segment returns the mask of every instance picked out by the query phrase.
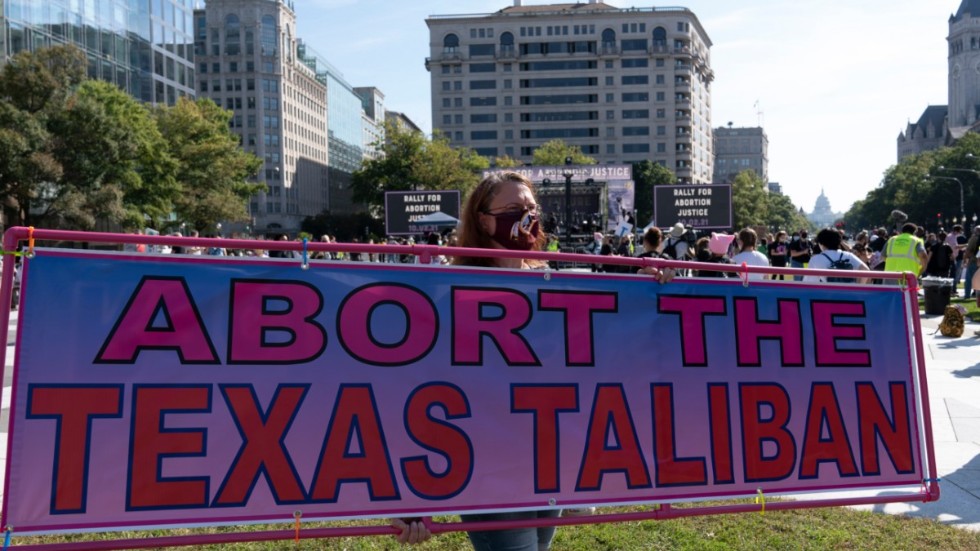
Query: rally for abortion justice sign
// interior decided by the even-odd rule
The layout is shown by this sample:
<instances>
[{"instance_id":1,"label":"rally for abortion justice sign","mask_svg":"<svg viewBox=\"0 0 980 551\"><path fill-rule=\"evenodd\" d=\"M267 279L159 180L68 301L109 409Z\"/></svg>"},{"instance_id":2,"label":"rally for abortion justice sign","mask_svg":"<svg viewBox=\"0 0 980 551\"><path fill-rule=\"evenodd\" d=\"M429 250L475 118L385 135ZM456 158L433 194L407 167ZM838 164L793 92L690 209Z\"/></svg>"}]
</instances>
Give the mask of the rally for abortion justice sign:
<instances>
[{"instance_id":1,"label":"rally for abortion justice sign","mask_svg":"<svg viewBox=\"0 0 980 551\"><path fill-rule=\"evenodd\" d=\"M888 488L921 484L924 476L921 410L906 318L906 294L897 286L802 285L714 280L678 280L662 286L647 277L326 262L302 270L298 261L40 251L25 270L2 522L20 533L291 520L298 510L304 520L655 502L835 489Z\"/></svg>"}]
</instances>

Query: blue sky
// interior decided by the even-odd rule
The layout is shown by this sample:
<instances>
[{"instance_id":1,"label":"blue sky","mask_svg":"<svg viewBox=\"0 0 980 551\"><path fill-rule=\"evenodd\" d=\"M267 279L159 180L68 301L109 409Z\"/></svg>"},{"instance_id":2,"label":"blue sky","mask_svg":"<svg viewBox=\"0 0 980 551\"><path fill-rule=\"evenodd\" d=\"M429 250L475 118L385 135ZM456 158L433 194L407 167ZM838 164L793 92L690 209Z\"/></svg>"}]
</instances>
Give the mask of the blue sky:
<instances>
[{"instance_id":1,"label":"blue sky","mask_svg":"<svg viewBox=\"0 0 980 551\"><path fill-rule=\"evenodd\" d=\"M697 15L712 42L711 61L716 77L712 87L712 126L764 126L769 138L770 179L779 182L797 205L811 211L822 188L836 211L843 211L880 183L883 172L896 161L896 138L909 120L916 121L928 104L947 104L947 48L948 18L959 6L960 0L703 0L671 3L687 7ZM426 19L430 15L489 13L514 4L511 0L296 0L299 35L335 65L353 86L377 86L386 96L386 108L405 113L429 133L431 129L430 84L423 60L429 55ZM622 0L605 0L619 8L661 5ZM543 0L524 0L526 5L551 3Z\"/></svg>"}]
</instances>

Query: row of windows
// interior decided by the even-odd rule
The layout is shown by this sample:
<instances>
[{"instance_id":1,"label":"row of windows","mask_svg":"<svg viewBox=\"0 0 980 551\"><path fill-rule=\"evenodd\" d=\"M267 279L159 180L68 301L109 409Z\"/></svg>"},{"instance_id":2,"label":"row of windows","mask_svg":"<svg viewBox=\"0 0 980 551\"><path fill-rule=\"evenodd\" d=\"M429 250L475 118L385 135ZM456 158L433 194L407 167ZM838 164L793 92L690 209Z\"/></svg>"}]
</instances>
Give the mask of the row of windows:
<instances>
[{"instance_id":1,"label":"row of windows","mask_svg":"<svg viewBox=\"0 0 980 551\"><path fill-rule=\"evenodd\" d=\"M445 53L452 53L457 52L460 45L459 37L453 33L448 33L443 40L443 48ZM654 46L665 46L667 42L667 33L665 28L658 26L652 31L652 38ZM569 26L546 26L544 36L568 36ZM601 34L601 40L603 44L614 45L617 40L616 32L610 28L605 28ZM520 27L520 37L537 37L542 36L542 27ZM514 45L514 35L508 31L500 34L499 44L505 47ZM573 26L573 32L577 27L580 32L574 32L571 34L595 34L595 25L588 25L588 33L584 32L586 25ZM623 33L637 32L645 32L645 24L643 31L639 31L637 24L623 24ZM678 32L689 32L689 25L680 21L678 25ZM683 40L675 39L674 43L676 48L688 46ZM481 36L478 38L493 38L492 33L488 36ZM561 42L545 42L544 44L561 44ZM488 46L492 48L494 44L483 44L479 46ZM471 39L477 38L471 30ZM492 49L490 54L478 54L481 55L492 55ZM565 44L571 44L579 42L569 42ZM641 39L645 43L646 39Z\"/></svg>"},{"instance_id":2,"label":"row of windows","mask_svg":"<svg viewBox=\"0 0 980 551\"><path fill-rule=\"evenodd\" d=\"M523 62L519 64L519 71L574 71L593 70L598 68L596 60L561 60L559 61L545 61ZM470 73L485 73L496 72L497 63L493 62L468 63ZM642 58L627 58L621 60L621 67L625 69L632 68L649 68L649 57ZM445 75L454 74L463 74L463 64L457 64L449 65L441 65L441 74ZM513 72L513 63L501 63L503 72ZM605 60L604 69L615 69L613 60ZM656 58L656 67L665 67L665 58ZM206 64L202 64L201 72L207 72ZM218 64L214 63L214 72L218 72Z\"/></svg>"},{"instance_id":3,"label":"row of windows","mask_svg":"<svg viewBox=\"0 0 980 551\"><path fill-rule=\"evenodd\" d=\"M624 144L623 153L650 153L649 144ZM485 157L495 157L499 156L499 148L495 147L477 147L473 150L478 154ZM599 145L584 145L580 147L584 153L590 155L595 155L599 154ZM520 149L521 155L530 157L533 156L536 147L532 146L525 146ZM616 144L607 144L606 149L606 155L616 155ZM514 147L504 147L504 154L508 156L514 156ZM663 144L658 144L657 153L663 153L667 152ZM664 167L668 166L666 160L661 159L653 161ZM462 141L462 135L458 132L459 136L454 138L457 142ZM639 159L634 161L626 161L629 163L639 162ZM678 165L679 169L685 167Z\"/></svg>"}]
</instances>

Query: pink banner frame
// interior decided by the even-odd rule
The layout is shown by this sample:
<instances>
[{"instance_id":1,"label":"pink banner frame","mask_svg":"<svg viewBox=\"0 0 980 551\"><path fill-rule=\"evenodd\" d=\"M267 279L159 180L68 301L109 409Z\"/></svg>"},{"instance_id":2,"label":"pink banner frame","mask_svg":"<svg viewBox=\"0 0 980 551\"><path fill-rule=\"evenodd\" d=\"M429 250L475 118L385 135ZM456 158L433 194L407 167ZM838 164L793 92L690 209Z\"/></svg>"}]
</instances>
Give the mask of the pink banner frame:
<instances>
[{"instance_id":1,"label":"pink banner frame","mask_svg":"<svg viewBox=\"0 0 980 551\"><path fill-rule=\"evenodd\" d=\"M840 506L905 502L929 502L939 500L940 493L933 440L919 311L910 305L917 304L917 278L909 273L870 272L869 277L886 280L900 280L908 294L907 307L909 334L913 336L915 389L914 394L923 415L920 430L926 457L924 468L928 476L917 491L877 496L863 496L787 502L755 503L677 508L665 503L655 510L578 517L509 521L437 523L427 517L423 520L434 534L458 531L503 529L539 526L554 526L647 520L663 520L705 515ZM456 255L536 259L562 262L591 263L601 261L593 255L468 249L423 245L407 246L307 243L279 241L174 237L34 229L14 226L4 233L2 280L0 284L0 302L10 306L13 295L15 257L13 253L22 242L27 241L26 255L32 255L35 241L196 246L217 246L233 249L256 249L300 251L356 252L374 254L407 254L418 256L422 263L428 263L437 255ZM66 543L23 545L16 548L36 550L89 549L127 549L240 542L335 537L392 535L398 531L389 525L223 533ZM839 277L839 271L721 265L620 257L601 257L602 264L683 268L735 272L744 277L751 273ZM6 343L10 311L9 307L0 312L0 334ZM0 355L5 362L5 346ZM0 376L6 367L0 363Z\"/></svg>"}]
</instances>

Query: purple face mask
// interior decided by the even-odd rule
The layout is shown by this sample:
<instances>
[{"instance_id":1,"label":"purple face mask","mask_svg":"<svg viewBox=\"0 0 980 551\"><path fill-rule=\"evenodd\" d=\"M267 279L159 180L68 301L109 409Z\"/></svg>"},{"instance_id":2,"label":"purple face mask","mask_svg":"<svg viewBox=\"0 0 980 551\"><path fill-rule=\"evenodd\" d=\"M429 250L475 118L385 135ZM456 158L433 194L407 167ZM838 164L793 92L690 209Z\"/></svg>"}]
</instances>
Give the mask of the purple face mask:
<instances>
[{"instance_id":1,"label":"purple face mask","mask_svg":"<svg viewBox=\"0 0 980 551\"><path fill-rule=\"evenodd\" d=\"M506 249L515 250L531 250L536 242L539 234L539 224L537 215L525 210L521 211L510 211L490 215L495 218L495 232L491 237L497 243Z\"/></svg>"}]
</instances>

